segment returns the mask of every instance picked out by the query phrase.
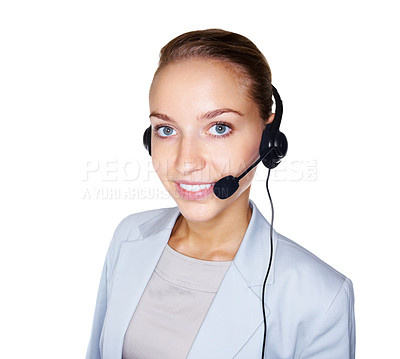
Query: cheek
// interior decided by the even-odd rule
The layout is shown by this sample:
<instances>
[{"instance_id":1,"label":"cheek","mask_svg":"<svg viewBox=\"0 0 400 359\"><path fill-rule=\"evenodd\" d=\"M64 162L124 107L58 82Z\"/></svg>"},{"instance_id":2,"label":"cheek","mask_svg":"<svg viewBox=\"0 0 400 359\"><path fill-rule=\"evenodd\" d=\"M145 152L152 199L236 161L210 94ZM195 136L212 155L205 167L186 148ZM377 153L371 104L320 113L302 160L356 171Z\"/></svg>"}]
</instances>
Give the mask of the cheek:
<instances>
[{"instance_id":1,"label":"cheek","mask_svg":"<svg viewBox=\"0 0 400 359\"><path fill-rule=\"evenodd\" d=\"M168 170L168 155L164 152L166 151L159 151L159 150L158 146L154 146L152 149L152 161L153 167L160 179L162 179L167 174Z\"/></svg>"},{"instance_id":2,"label":"cheek","mask_svg":"<svg viewBox=\"0 0 400 359\"><path fill-rule=\"evenodd\" d=\"M159 144L152 149L152 161L153 167L159 178L164 184L168 181L177 177L176 168L176 154L172 146Z\"/></svg>"},{"instance_id":3,"label":"cheek","mask_svg":"<svg viewBox=\"0 0 400 359\"><path fill-rule=\"evenodd\" d=\"M241 174L245 170L258 159L259 155L259 148L258 143L255 143L255 141L241 141L241 142L230 146L228 148L215 153L211 156L213 165L217 172L224 176L229 174L237 176Z\"/></svg>"},{"instance_id":4,"label":"cheek","mask_svg":"<svg viewBox=\"0 0 400 359\"><path fill-rule=\"evenodd\" d=\"M168 165L168 160L165 158L163 159L155 157L152 160L153 167L157 175L160 179L162 181L168 177L168 173L170 172Z\"/></svg>"}]
</instances>

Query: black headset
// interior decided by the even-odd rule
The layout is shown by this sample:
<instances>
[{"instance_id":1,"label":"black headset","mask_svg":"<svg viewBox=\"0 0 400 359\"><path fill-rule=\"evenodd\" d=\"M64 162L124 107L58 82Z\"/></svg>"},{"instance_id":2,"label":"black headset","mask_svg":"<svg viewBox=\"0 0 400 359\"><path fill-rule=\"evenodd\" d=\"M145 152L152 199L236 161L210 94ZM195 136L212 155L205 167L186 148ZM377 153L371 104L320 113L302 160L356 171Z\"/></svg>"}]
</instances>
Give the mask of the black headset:
<instances>
[{"instance_id":1,"label":"black headset","mask_svg":"<svg viewBox=\"0 0 400 359\"><path fill-rule=\"evenodd\" d=\"M278 92L274 86L272 86L274 101L275 99L275 115L274 119L272 123L266 125L265 129L264 129L259 149L260 156L264 165L268 168L271 169L275 168L281 161L287 152L288 146L288 142L286 136L279 130L281 122L283 111L283 104L280 96Z\"/></svg>"}]
</instances>

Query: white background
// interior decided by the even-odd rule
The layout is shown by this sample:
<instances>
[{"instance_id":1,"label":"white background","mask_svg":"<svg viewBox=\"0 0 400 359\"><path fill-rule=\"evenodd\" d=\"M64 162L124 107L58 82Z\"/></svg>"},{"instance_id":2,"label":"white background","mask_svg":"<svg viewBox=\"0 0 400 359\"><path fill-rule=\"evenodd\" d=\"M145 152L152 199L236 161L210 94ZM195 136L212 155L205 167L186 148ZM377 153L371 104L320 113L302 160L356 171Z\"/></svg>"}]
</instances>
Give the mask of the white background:
<instances>
[{"instance_id":1,"label":"white background","mask_svg":"<svg viewBox=\"0 0 400 359\"><path fill-rule=\"evenodd\" d=\"M0 8L0 115L1 197L0 256L1 290L0 320L0 358L83 358L86 351L102 264L112 234L119 221L128 214L152 208L174 206L172 199L164 198L161 186L150 166L150 159L142 145L142 132L148 125L148 89L157 63L159 50L168 40L185 31L216 27L241 33L255 42L269 61L273 74L273 82L284 100L284 115L281 128L289 140L288 156L272 176L271 189L276 210L276 229L310 250L353 280L356 297L357 358L394 358L398 352L399 329L398 250L399 179L398 160L399 87L398 16L394 1L200 1L196 2L70 1L16 1L2 1ZM266 170L260 166L250 195L268 219L270 213L264 181Z\"/></svg>"}]
</instances>

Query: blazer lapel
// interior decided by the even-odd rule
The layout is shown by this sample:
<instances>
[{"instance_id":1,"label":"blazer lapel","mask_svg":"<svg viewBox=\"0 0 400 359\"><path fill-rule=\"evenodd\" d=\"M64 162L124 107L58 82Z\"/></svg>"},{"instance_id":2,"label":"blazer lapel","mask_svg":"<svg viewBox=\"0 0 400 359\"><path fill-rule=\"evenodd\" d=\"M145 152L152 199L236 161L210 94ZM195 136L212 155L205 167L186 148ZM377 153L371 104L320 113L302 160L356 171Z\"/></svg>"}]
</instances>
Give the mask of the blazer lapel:
<instances>
[{"instance_id":1,"label":"blazer lapel","mask_svg":"<svg viewBox=\"0 0 400 359\"><path fill-rule=\"evenodd\" d=\"M188 359L220 358L233 358L241 349L262 323L262 312L260 300L248 286L233 263L226 275L222 284L192 346Z\"/></svg>"},{"instance_id":2,"label":"blazer lapel","mask_svg":"<svg viewBox=\"0 0 400 359\"><path fill-rule=\"evenodd\" d=\"M188 359L220 358L233 358L245 345L263 323L261 297L262 286L268 263L270 253L269 238L269 224L257 209L254 203L250 202L253 209L252 217L240 247L232 263L225 276L188 355ZM273 266L267 284L272 284L274 280ZM265 306L267 317L270 313L269 308Z\"/></svg>"},{"instance_id":3,"label":"blazer lapel","mask_svg":"<svg viewBox=\"0 0 400 359\"><path fill-rule=\"evenodd\" d=\"M169 239L171 231L179 214L179 210L176 208L171 210L170 215L165 218L154 218L144 224L139 228L140 232L139 238L131 238L121 244L119 256L112 281L112 294L109 300L102 337L106 338L103 342L103 358L112 359L121 358L125 333L135 310L148 282Z\"/></svg>"}]
</instances>

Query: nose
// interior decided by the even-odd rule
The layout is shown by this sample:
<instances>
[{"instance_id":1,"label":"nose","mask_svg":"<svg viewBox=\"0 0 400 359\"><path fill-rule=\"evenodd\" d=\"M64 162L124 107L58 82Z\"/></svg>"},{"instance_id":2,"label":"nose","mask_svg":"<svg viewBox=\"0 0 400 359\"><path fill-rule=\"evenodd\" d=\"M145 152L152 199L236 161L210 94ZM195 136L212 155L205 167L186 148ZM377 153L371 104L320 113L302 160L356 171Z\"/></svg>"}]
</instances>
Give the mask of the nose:
<instances>
[{"instance_id":1,"label":"nose","mask_svg":"<svg viewBox=\"0 0 400 359\"><path fill-rule=\"evenodd\" d=\"M182 139L179 146L176 161L176 167L177 171L183 175L187 175L193 172L201 170L205 167L206 161L203 155L204 148L201 144L199 140L187 137Z\"/></svg>"}]
</instances>

